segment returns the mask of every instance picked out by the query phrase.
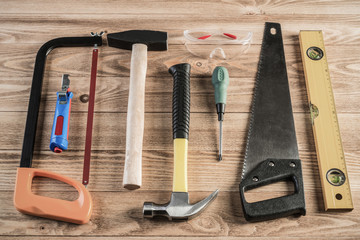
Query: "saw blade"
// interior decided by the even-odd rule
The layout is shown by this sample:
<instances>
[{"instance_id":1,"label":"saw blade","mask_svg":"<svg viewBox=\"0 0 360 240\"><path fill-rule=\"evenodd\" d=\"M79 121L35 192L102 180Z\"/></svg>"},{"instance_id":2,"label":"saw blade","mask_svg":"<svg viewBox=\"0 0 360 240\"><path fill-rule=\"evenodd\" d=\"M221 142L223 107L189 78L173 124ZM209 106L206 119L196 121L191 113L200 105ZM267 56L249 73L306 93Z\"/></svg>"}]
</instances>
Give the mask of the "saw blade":
<instances>
[{"instance_id":1,"label":"saw blade","mask_svg":"<svg viewBox=\"0 0 360 240\"><path fill-rule=\"evenodd\" d=\"M258 69L252 105L250 123L249 128L244 162L242 174L242 179L246 178L248 173L258 166L262 162L267 159L299 159L295 129L287 74L284 51L280 24L276 23L266 23L264 32Z\"/></svg>"}]
</instances>

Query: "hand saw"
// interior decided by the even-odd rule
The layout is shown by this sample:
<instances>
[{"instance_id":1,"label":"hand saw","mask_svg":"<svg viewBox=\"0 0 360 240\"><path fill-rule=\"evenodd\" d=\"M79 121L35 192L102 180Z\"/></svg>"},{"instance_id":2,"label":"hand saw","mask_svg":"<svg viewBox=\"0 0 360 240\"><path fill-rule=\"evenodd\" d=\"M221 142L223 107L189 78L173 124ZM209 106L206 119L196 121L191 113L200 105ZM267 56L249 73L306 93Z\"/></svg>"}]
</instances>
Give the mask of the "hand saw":
<instances>
[{"instance_id":1,"label":"hand saw","mask_svg":"<svg viewBox=\"0 0 360 240\"><path fill-rule=\"evenodd\" d=\"M59 47L71 47L92 46L95 44L102 46L102 40L101 36L95 36L93 37L74 37L56 38L45 43L39 50L36 57L27 116L21 157L20 166L17 170L17 174L14 195L14 204L17 210L23 213L58 220L79 224L83 224L89 221L92 211L92 200L90 194L82 184L72 179L53 172L32 168L32 162L39 110L41 97L43 77L45 68L46 57L50 53L52 49ZM34 177L45 177L61 181L72 186L79 192L79 198L73 201L69 201L42 196L37 195L32 193L32 183Z\"/></svg>"},{"instance_id":2,"label":"hand saw","mask_svg":"<svg viewBox=\"0 0 360 240\"><path fill-rule=\"evenodd\" d=\"M245 156L242 174L242 181L240 184L240 195L245 218L249 221L256 221L267 220L295 214L305 215L305 204L302 175L301 164L299 157L290 96L280 23L266 23L264 32L252 106ZM250 203L245 200L245 191L280 181L288 181L293 183L295 192L291 195Z\"/></svg>"}]
</instances>

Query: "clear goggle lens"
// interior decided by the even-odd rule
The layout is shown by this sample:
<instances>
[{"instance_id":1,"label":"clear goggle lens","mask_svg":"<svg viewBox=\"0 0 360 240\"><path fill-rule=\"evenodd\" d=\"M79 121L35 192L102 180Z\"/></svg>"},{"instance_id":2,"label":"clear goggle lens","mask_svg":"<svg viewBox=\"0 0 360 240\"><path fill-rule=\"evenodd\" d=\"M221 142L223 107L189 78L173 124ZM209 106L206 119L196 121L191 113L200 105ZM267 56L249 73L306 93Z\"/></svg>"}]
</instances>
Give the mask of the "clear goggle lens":
<instances>
[{"instance_id":1,"label":"clear goggle lens","mask_svg":"<svg viewBox=\"0 0 360 240\"><path fill-rule=\"evenodd\" d=\"M226 60L233 59L240 56L245 53L249 48L251 44L252 36L252 32L237 31L231 30L185 30L184 33L185 41L185 45L188 51L194 55L202 58L206 58L222 60Z\"/></svg>"}]
</instances>

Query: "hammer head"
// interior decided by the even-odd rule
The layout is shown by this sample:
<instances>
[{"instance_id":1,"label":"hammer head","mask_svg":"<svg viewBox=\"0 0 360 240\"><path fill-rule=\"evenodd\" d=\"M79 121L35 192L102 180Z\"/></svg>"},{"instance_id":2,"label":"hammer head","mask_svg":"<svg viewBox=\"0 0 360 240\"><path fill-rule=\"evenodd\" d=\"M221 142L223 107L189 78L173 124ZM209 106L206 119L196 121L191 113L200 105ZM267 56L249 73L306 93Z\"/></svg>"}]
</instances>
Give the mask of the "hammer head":
<instances>
[{"instance_id":1,"label":"hammer head","mask_svg":"<svg viewBox=\"0 0 360 240\"><path fill-rule=\"evenodd\" d=\"M211 195L199 202L190 206L189 201L189 197L187 192L172 192L171 199L167 204L161 205L156 204L149 202L144 202L143 212L143 216L148 218L152 218L156 216L161 216L166 217L170 220L186 220L190 218L194 217L203 210L215 199L218 194L219 190L215 190Z\"/></svg>"},{"instance_id":2,"label":"hammer head","mask_svg":"<svg viewBox=\"0 0 360 240\"><path fill-rule=\"evenodd\" d=\"M159 31L141 30L132 30L128 31L121 32L108 34L107 37L109 46L128 50L132 50L132 45L138 43L147 45L149 51L164 51L168 49L167 40L167 33Z\"/></svg>"}]
</instances>

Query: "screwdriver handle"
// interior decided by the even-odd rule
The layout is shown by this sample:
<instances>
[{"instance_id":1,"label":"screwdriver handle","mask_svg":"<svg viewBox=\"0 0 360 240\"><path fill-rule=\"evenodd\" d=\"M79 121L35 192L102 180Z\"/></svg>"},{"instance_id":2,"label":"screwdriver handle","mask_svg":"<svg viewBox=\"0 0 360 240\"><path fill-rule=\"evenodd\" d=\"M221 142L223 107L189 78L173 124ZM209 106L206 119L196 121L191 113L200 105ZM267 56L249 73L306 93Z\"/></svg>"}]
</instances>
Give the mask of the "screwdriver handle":
<instances>
[{"instance_id":1,"label":"screwdriver handle","mask_svg":"<svg viewBox=\"0 0 360 240\"><path fill-rule=\"evenodd\" d=\"M219 103L226 104L227 90L229 83L229 75L227 69L224 67L219 66L214 69L212 77L212 83L214 87L215 91L215 103L217 104Z\"/></svg>"}]
</instances>

